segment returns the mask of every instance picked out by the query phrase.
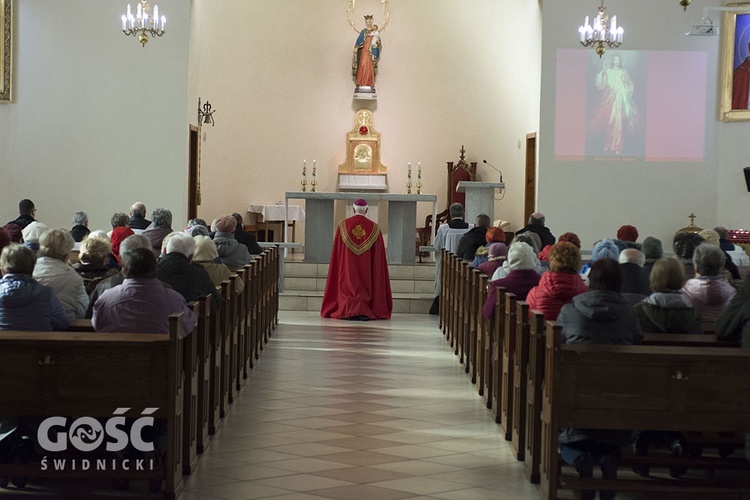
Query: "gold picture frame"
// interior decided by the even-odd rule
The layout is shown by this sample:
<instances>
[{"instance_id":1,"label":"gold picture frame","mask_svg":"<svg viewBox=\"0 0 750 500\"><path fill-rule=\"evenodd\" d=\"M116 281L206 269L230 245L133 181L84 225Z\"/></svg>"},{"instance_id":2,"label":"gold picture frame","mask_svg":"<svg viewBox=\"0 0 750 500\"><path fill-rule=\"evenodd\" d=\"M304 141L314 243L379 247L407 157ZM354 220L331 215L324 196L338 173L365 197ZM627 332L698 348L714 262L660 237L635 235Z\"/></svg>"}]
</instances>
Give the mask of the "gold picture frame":
<instances>
[{"instance_id":1,"label":"gold picture frame","mask_svg":"<svg viewBox=\"0 0 750 500\"><path fill-rule=\"evenodd\" d=\"M723 20L721 54L722 68L720 110L720 121L750 121L750 67L750 2L726 4L728 8L736 7L738 11L728 11L724 13Z\"/></svg>"},{"instance_id":2,"label":"gold picture frame","mask_svg":"<svg viewBox=\"0 0 750 500\"><path fill-rule=\"evenodd\" d=\"M0 0L0 67L2 71L0 75L0 102L10 102L12 97L12 58L13 48L12 46L13 32L12 0Z\"/></svg>"}]
</instances>

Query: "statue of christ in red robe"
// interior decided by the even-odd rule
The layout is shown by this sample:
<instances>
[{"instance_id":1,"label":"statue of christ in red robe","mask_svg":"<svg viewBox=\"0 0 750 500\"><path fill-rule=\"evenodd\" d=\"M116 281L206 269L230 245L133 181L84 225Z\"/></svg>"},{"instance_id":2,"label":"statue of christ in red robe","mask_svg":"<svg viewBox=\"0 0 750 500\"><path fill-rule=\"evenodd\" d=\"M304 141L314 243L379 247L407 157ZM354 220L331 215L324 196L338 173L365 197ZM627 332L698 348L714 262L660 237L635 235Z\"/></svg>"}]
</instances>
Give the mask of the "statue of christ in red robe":
<instances>
[{"instance_id":1,"label":"statue of christ in red robe","mask_svg":"<svg viewBox=\"0 0 750 500\"><path fill-rule=\"evenodd\" d=\"M321 311L321 316L327 318L361 320L390 319L392 311L392 298L386 254L382 235L379 226L364 215L367 211L367 204L365 200L359 199L354 202L355 214L340 223L335 235Z\"/></svg>"}]
</instances>

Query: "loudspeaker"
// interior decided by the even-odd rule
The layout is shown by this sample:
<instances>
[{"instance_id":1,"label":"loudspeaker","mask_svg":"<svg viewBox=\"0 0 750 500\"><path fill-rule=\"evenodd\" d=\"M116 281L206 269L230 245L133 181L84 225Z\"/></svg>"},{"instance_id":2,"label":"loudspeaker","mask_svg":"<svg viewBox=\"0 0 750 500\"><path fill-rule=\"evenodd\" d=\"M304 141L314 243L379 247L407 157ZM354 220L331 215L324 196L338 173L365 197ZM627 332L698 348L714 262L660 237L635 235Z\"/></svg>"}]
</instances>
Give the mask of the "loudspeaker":
<instances>
[{"instance_id":1,"label":"loudspeaker","mask_svg":"<svg viewBox=\"0 0 750 500\"><path fill-rule=\"evenodd\" d=\"M746 186L749 193L750 191L750 167L745 167L743 170L746 183Z\"/></svg>"}]
</instances>

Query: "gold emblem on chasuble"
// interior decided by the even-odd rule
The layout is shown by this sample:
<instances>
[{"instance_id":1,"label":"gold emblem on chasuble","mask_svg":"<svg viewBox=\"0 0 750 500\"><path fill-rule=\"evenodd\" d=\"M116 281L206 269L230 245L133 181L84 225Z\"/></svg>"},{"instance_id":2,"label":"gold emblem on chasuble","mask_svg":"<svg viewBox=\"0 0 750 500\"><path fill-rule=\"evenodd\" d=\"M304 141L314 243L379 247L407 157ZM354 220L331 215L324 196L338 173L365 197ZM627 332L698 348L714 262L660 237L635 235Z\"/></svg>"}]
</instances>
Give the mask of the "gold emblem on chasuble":
<instances>
[{"instance_id":1,"label":"gold emblem on chasuble","mask_svg":"<svg viewBox=\"0 0 750 500\"><path fill-rule=\"evenodd\" d=\"M358 225L353 228L352 233L357 239L362 239L367 234L365 230L363 229L361 225Z\"/></svg>"}]
</instances>

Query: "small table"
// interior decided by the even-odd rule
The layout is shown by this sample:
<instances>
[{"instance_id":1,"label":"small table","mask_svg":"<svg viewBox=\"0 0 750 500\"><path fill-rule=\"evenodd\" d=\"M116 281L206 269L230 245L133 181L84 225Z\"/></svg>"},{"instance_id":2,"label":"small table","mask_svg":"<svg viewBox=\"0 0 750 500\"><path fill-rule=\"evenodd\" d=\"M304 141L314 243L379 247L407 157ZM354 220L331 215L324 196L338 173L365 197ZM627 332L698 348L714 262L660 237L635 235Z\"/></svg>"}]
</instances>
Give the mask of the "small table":
<instances>
[{"instance_id":1,"label":"small table","mask_svg":"<svg viewBox=\"0 0 750 500\"><path fill-rule=\"evenodd\" d=\"M294 242L295 238L295 221L305 221L305 211L300 205L289 205L287 215L287 207L283 204L264 205L260 204L251 204L247 211L251 213L261 214L263 220L265 235L265 241L268 242L268 227L269 223L276 224L281 224L283 229L285 220L289 221L292 231L292 236L291 241ZM285 241L282 235L281 241Z\"/></svg>"}]
</instances>

